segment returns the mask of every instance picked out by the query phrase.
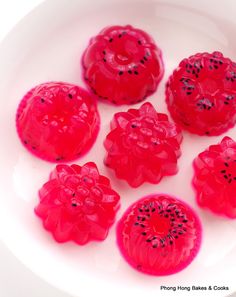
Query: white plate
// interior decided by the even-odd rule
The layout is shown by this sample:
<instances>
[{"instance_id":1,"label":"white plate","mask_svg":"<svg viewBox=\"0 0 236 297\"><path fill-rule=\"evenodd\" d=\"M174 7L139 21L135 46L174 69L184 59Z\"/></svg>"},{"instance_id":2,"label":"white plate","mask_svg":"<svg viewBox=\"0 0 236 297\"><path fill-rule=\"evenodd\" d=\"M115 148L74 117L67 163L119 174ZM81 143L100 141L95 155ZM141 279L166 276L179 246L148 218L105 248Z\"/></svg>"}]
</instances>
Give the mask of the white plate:
<instances>
[{"instance_id":1,"label":"white plate","mask_svg":"<svg viewBox=\"0 0 236 297\"><path fill-rule=\"evenodd\" d=\"M100 171L110 177L114 187L122 196L122 206L119 215L133 202L144 195L155 192L165 192L181 197L195 208L203 221L204 235L201 251L195 260L189 267L178 274L166 277L152 277L141 274L129 267L120 255L115 243L115 225L107 238L103 243L92 243L82 247L70 243L61 245L54 242L49 234L42 229L40 220L35 217L33 209L38 200L37 191L48 176L54 165L35 158L24 149L17 138L14 121L17 104L24 93L33 86L44 81L59 80L84 85L81 78L80 56L88 43L90 37L98 33L103 27L113 24L132 24L145 30L151 34L162 49L165 65L165 76L156 94L148 99L162 112L167 112L164 100L164 84L168 76L181 59L196 52L219 50L236 61L235 26L235 15L236 3L232 1L209 1L198 1L110 0L97 1L51 0L45 2L18 24L1 45L0 50L0 91L2 105L0 111L0 135L1 143L0 164L1 182L0 195L1 202L0 215L0 234L3 241L15 255L19 259L37 275L57 287L73 295L82 297L93 296L121 296L126 293L135 296L158 296L161 285L170 286L228 286L230 290L204 291L191 291L190 295L225 296L236 289L236 221L220 218L200 210L195 203L193 190L190 183L193 173L191 165L192 159L202 150L212 143L218 142L222 137L200 137L184 133L184 141L182 147L183 154L179 161L180 172L175 176L166 178L158 185L144 185L137 189L132 189L124 182L116 180L113 173L103 166L104 149L102 143L105 135L109 129L109 122L113 114L119 110L127 110L126 106L119 108L99 102L102 124L98 139L91 151L77 162L81 164L87 161L94 161L98 164ZM182 295L187 292L179 290L175 292L162 291L163 296ZM236 128L226 133L236 139Z\"/></svg>"}]
</instances>

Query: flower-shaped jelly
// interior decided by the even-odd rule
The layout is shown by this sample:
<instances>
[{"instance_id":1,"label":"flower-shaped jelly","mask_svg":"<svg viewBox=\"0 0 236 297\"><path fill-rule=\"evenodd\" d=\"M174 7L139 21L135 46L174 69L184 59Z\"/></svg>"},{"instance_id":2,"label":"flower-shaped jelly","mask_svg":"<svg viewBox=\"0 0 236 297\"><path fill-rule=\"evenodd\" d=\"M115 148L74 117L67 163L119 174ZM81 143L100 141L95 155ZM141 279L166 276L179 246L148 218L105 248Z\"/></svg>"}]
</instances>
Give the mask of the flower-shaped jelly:
<instances>
[{"instance_id":1,"label":"flower-shaped jelly","mask_svg":"<svg viewBox=\"0 0 236 297\"><path fill-rule=\"evenodd\" d=\"M154 108L151 103L145 103L138 109L130 109L126 112L120 112L115 114L111 124L111 131L107 136L104 143L107 153L105 160L105 164L109 167L115 170L117 177L125 180L133 187L137 187L146 181L152 183L158 183L164 175L172 175L177 173L177 159L180 155L180 144L182 140L182 135L180 129L173 123L169 122L167 114L158 113Z\"/></svg>"},{"instance_id":2,"label":"flower-shaped jelly","mask_svg":"<svg viewBox=\"0 0 236 297\"><path fill-rule=\"evenodd\" d=\"M114 222L116 213L119 207L119 195L111 187L109 179L99 174L97 167L94 163L90 162L83 166L75 165L57 165L53 172L51 173L49 181L43 185L39 192L40 201L35 209L35 213L43 220L43 224L46 230L50 231L53 235L56 241L61 242L65 242L71 240L81 245L85 244L89 241L94 240L104 240L108 233L109 228Z\"/></svg>"},{"instance_id":3,"label":"flower-shaped jelly","mask_svg":"<svg viewBox=\"0 0 236 297\"><path fill-rule=\"evenodd\" d=\"M236 142L228 137L224 137L220 143L216 145L212 145L207 149L199 154L195 159L193 163L195 174L193 180L193 185L196 191L196 197L198 204L202 207L210 209L213 212L219 215L223 215L232 218L236 218Z\"/></svg>"}]
</instances>

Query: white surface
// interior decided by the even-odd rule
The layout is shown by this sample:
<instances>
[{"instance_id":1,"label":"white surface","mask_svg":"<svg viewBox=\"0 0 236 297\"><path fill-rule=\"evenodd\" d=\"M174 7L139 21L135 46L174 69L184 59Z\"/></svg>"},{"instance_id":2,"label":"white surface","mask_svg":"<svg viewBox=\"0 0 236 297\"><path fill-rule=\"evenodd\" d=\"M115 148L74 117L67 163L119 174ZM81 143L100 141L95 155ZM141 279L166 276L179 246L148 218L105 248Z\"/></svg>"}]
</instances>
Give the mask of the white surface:
<instances>
[{"instance_id":1,"label":"white surface","mask_svg":"<svg viewBox=\"0 0 236 297\"><path fill-rule=\"evenodd\" d=\"M31 156L20 144L15 133L14 118L18 101L29 88L38 83L49 80L63 80L82 85L79 59L90 38L106 25L118 23L124 24L129 23L144 29L152 35L163 50L166 72L158 92L149 99L160 111L166 112L164 101L164 82L179 60L197 51L206 51L220 50L236 61L236 45L234 41L236 23L234 16L236 5L234 1L224 1L224 8L221 1L164 1L143 0L134 6L135 0L108 1L48 0L28 16L16 27L0 46L0 95L5 107L0 109L0 138L3 143L0 155L1 172L0 203L0 234L4 243L14 255L36 274L55 286L79 297L95 296L119 296L123 295L138 296L159 296L159 285L208 285L230 286L231 292L236 289L235 277L236 271L236 222L216 217L197 209L204 225L204 235L202 248L197 258L187 269L173 276L158 278L149 277L132 270L121 257L115 245L115 235L113 227L107 240L101 243L93 243L81 248L72 244L57 245L49 234L43 231L40 221L35 217L32 210L37 201L37 191L54 166ZM135 190L130 188L123 182L115 180L113 174L103 166L104 149L101 142L107 132L111 116L118 108L99 103L102 121L101 130L97 141L90 153L77 162L81 164L88 160L95 161L103 173L111 177L114 188L122 195L122 208L119 214L136 199L149 193L158 192L166 192L183 198L195 208L194 195L190 182L192 175L191 161L197 153L213 142L217 142L222 137L199 137L185 133L182 148L183 155L179 161L180 172L177 176L166 178L158 185L144 185ZM213 291L212 296L226 296L230 291ZM199 293L192 291L191 296L211 295L209 291ZM236 138L236 129L232 129L226 134ZM197 10L180 7L185 2L190 7L196 6ZM170 296L172 292L161 291L162 296ZM181 296L185 296L187 292L180 292ZM179 292L174 292L172 296L177 296ZM118 109L126 110L127 106Z\"/></svg>"},{"instance_id":2,"label":"white surface","mask_svg":"<svg viewBox=\"0 0 236 297\"><path fill-rule=\"evenodd\" d=\"M14 26L29 12L34 8L40 3L44 1L42 0L20 0L22 1L14 0L0 0L0 40L2 40L5 36L12 28Z\"/></svg>"}]
</instances>

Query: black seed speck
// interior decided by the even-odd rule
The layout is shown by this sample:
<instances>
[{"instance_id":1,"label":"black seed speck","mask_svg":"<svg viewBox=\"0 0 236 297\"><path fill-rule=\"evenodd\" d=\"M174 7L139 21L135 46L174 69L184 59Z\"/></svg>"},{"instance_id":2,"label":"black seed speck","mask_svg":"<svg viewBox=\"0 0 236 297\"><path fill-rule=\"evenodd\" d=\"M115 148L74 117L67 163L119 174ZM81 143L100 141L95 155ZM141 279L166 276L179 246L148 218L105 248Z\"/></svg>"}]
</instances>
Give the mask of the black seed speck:
<instances>
[{"instance_id":1,"label":"black seed speck","mask_svg":"<svg viewBox=\"0 0 236 297\"><path fill-rule=\"evenodd\" d=\"M123 71L119 71L119 74L120 76L123 75Z\"/></svg>"},{"instance_id":2,"label":"black seed speck","mask_svg":"<svg viewBox=\"0 0 236 297\"><path fill-rule=\"evenodd\" d=\"M110 37L109 42L112 42L113 40L113 38L111 38Z\"/></svg>"},{"instance_id":3,"label":"black seed speck","mask_svg":"<svg viewBox=\"0 0 236 297\"><path fill-rule=\"evenodd\" d=\"M71 205L72 207L76 207L78 205L76 203L72 203Z\"/></svg>"},{"instance_id":4,"label":"black seed speck","mask_svg":"<svg viewBox=\"0 0 236 297\"><path fill-rule=\"evenodd\" d=\"M140 224L137 222L135 222L134 225L137 226Z\"/></svg>"},{"instance_id":5,"label":"black seed speck","mask_svg":"<svg viewBox=\"0 0 236 297\"><path fill-rule=\"evenodd\" d=\"M129 72L127 73L132 74L132 71L130 70L127 71Z\"/></svg>"},{"instance_id":6,"label":"black seed speck","mask_svg":"<svg viewBox=\"0 0 236 297\"><path fill-rule=\"evenodd\" d=\"M223 173L226 173L226 170L222 170L219 172Z\"/></svg>"},{"instance_id":7,"label":"black seed speck","mask_svg":"<svg viewBox=\"0 0 236 297\"><path fill-rule=\"evenodd\" d=\"M157 210L154 208L153 207L152 212L155 212Z\"/></svg>"},{"instance_id":8,"label":"black seed speck","mask_svg":"<svg viewBox=\"0 0 236 297\"><path fill-rule=\"evenodd\" d=\"M31 149L36 150L36 147L34 146L31 147L33 148Z\"/></svg>"},{"instance_id":9,"label":"black seed speck","mask_svg":"<svg viewBox=\"0 0 236 297\"><path fill-rule=\"evenodd\" d=\"M120 34L119 33L118 38L121 38L122 36L122 34Z\"/></svg>"},{"instance_id":10,"label":"black seed speck","mask_svg":"<svg viewBox=\"0 0 236 297\"><path fill-rule=\"evenodd\" d=\"M45 101L45 99L41 98L41 102L44 103Z\"/></svg>"},{"instance_id":11,"label":"black seed speck","mask_svg":"<svg viewBox=\"0 0 236 297\"><path fill-rule=\"evenodd\" d=\"M103 60L105 63L107 61L104 57Z\"/></svg>"},{"instance_id":12,"label":"black seed speck","mask_svg":"<svg viewBox=\"0 0 236 297\"><path fill-rule=\"evenodd\" d=\"M105 55L106 53L106 51L104 49L102 53Z\"/></svg>"},{"instance_id":13,"label":"black seed speck","mask_svg":"<svg viewBox=\"0 0 236 297\"><path fill-rule=\"evenodd\" d=\"M142 268L142 266L140 264L136 266L138 270L141 270Z\"/></svg>"},{"instance_id":14,"label":"black seed speck","mask_svg":"<svg viewBox=\"0 0 236 297\"><path fill-rule=\"evenodd\" d=\"M139 39L138 41L138 44L141 45L142 45L142 43Z\"/></svg>"},{"instance_id":15,"label":"black seed speck","mask_svg":"<svg viewBox=\"0 0 236 297\"><path fill-rule=\"evenodd\" d=\"M145 232L140 233L144 236L146 236L148 234Z\"/></svg>"},{"instance_id":16,"label":"black seed speck","mask_svg":"<svg viewBox=\"0 0 236 297\"><path fill-rule=\"evenodd\" d=\"M68 94L68 96L71 100L73 98L72 94Z\"/></svg>"},{"instance_id":17,"label":"black seed speck","mask_svg":"<svg viewBox=\"0 0 236 297\"><path fill-rule=\"evenodd\" d=\"M144 228L145 228L145 225L144 224L140 224L141 227Z\"/></svg>"},{"instance_id":18,"label":"black seed speck","mask_svg":"<svg viewBox=\"0 0 236 297\"><path fill-rule=\"evenodd\" d=\"M27 144L29 143L25 140L24 139L24 144L28 145Z\"/></svg>"},{"instance_id":19,"label":"black seed speck","mask_svg":"<svg viewBox=\"0 0 236 297\"><path fill-rule=\"evenodd\" d=\"M138 71L135 70L134 73L136 75L140 74L138 72Z\"/></svg>"},{"instance_id":20,"label":"black seed speck","mask_svg":"<svg viewBox=\"0 0 236 297\"><path fill-rule=\"evenodd\" d=\"M229 167L229 164L226 162L223 164L227 167Z\"/></svg>"},{"instance_id":21,"label":"black seed speck","mask_svg":"<svg viewBox=\"0 0 236 297\"><path fill-rule=\"evenodd\" d=\"M185 219L181 222L186 223L189 221L186 219Z\"/></svg>"}]
</instances>

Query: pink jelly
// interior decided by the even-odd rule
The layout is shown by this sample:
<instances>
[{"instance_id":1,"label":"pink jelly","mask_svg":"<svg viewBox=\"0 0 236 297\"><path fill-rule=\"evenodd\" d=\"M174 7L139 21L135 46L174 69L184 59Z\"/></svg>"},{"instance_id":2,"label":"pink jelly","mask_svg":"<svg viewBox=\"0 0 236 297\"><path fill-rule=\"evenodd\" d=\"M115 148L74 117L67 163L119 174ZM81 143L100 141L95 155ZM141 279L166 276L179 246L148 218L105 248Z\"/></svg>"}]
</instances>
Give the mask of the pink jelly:
<instances>
[{"instance_id":1,"label":"pink jelly","mask_svg":"<svg viewBox=\"0 0 236 297\"><path fill-rule=\"evenodd\" d=\"M209 148L199 154L195 159L193 163L194 169L193 185L196 191L196 198L199 206L206 208L219 215L226 216L230 218L236 218L236 142L228 137L224 137L219 144L209 146Z\"/></svg>"},{"instance_id":2,"label":"pink jelly","mask_svg":"<svg viewBox=\"0 0 236 297\"><path fill-rule=\"evenodd\" d=\"M181 61L179 65L174 71L167 82L166 93L166 99L169 111L174 120L185 129L192 133L203 135L219 135L235 125L236 119L236 64L228 58L223 56L221 52L205 53L198 53Z\"/></svg>"},{"instance_id":3,"label":"pink jelly","mask_svg":"<svg viewBox=\"0 0 236 297\"><path fill-rule=\"evenodd\" d=\"M153 194L137 201L128 208L119 222L117 229L117 238L119 247L122 254L129 264L134 268L144 273L160 276L165 275L174 274L187 267L193 260L196 256L199 250L201 242L201 224L197 216L191 208L185 203L177 199L166 194Z\"/></svg>"},{"instance_id":4,"label":"pink jelly","mask_svg":"<svg viewBox=\"0 0 236 297\"><path fill-rule=\"evenodd\" d=\"M146 32L128 25L126 26L114 26L108 27L101 31L96 37L92 38L83 56L84 75L86 82L95 94L100 98L111 102L115 104L131 104L142 101L149 95L155 92L164 72L164 68L160 49L155 44L152 38Z\"/></svg>"},{"instance_id":5,"label":"pink jelly","mask_svg":"<svg viewBox=\"0 0 236 297\"><path fill-rule=\"evenodd\" d=\"M24 96L19 105L17 112L16 122L18 134L22 142L27 149L36 156L49 161L54 162L70 161L76 159L89 150L95 141L99 128L99 116L95 102L88 92L75 85L59 82L48 82L37 86L32 89Z\"/></svg>"},{"instance_id":6,"label":"pink jelly","mask_svg":"<svg viewBox=\"0 0 236 297\"><path fill-rule=\"evenodd\" d=\"M109 179L104 176L100 175L99 171L94 163L90 162L82 166L76 165L57 165L51 174L49 181L43 185L39 192L40 201L35 209L35 213L42 219L45 229L52 233L56 241L60 242L73 241L80 245L82 245L92 240L103 240L107 237L110 226L114 223L116 213L119 207L119 196L111 187Z\"/></svg>"},{"instance_id":7,"label":"pink jelly","mask_svg":"<svg viewBox=\"0 0 236 297\"><path fill-rule=\"evenodd\" d=\"M180 144L182 140L182 135L180 129L173 123L169 122L167 115L157 112L151 103L145 103L138 109L130 109L126 112L120 112L116 113L111 123L111 131L107 136L104 143L107 153L105 160L105 164L114 170L118 178L126 180L131 187L139 187L143 182L158 183L166 175L172 175L177 173L177 160L180 155Z\"/></svg>"}]
</instances>

